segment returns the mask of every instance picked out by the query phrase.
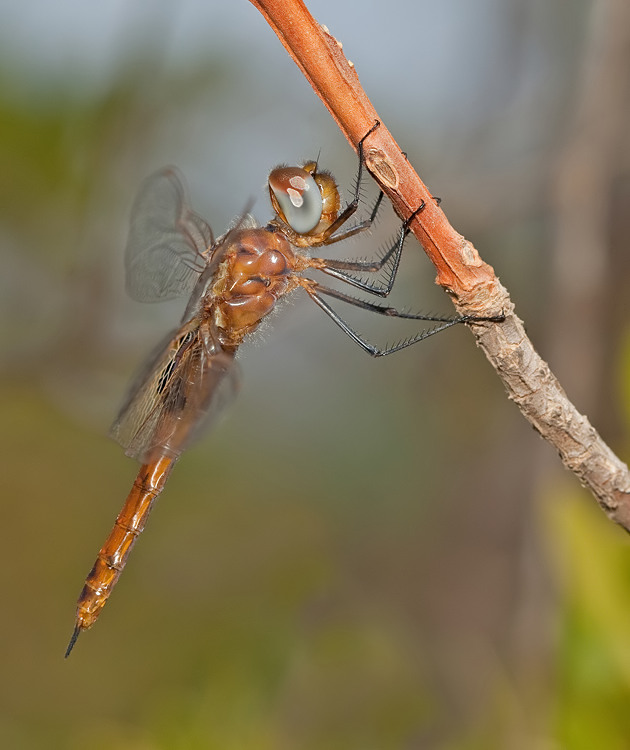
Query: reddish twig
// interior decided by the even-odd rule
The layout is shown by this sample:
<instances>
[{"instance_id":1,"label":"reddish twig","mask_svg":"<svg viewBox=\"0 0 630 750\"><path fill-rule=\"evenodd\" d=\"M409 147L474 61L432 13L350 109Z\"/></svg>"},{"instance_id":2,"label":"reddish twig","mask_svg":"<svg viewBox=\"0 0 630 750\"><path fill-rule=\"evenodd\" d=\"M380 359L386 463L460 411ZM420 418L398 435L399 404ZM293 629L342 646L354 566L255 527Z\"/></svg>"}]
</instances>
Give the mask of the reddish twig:
<instances>
[{"instance_id":1,"label":"reddish twig","mask_svg":"<svg viewBox=\"0 0 630 750\"><path fill-rule=\"evenodd\" d=\"M413 222L412 229L437 270L437 282L452 296L459 312L487 318L502 313L506 316L503 323L479 323L471 326L478 343L504 383L509 396L540 435L555 447L563 462L594 495L609 518L630 531L630 475L627 467L604 442L586 418L577 411L548 367L535 350L513 308L509 295L490 267L481 260L474 246L455 231L396 143L360 85L354 66L344 56L341 44L313 19L301 0L249 0L258 8L329 111L354 149L377 119L381 124L366 140L365 163L402 218L407 218L424 200L427 206Z\"/></svg>"}]
</instances>

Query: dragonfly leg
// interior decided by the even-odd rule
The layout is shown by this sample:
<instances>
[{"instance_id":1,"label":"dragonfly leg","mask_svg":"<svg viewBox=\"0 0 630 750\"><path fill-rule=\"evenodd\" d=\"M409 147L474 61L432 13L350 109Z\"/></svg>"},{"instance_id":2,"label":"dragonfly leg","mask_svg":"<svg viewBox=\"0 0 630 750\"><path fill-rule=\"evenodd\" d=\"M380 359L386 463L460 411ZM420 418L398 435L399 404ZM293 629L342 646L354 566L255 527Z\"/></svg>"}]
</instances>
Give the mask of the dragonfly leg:
<instances>
[{"instance_id":1,"label":"dragonfly leg","mask_svg":"<svg viewBox=\"0 0 630 750\"><path fill-rule=\"evenodd\" d=\"M377 261L341 261L330 259L312 259L316 263L315 267L327 274L361 290L385 298L392 290L398 270L405 240L410 231L410 225L417 215L427 206L424 201L403 223L397 237ZM376 273L382 270L386 265L390 264L385 280L380 282L362 279L347 272L352 271Z\"/></svg>"},{"instance_id":2,"label":"dragonfly leg","mask_svg":"<svg viewBox=\"0 0 630 750\"><path fill-rule=\"evenodd\" d=\"M364 166L364 144L366 140L380 125L380 121L376 120L374 124L358 143L357 149L359 165L355 182L354 195L352 200L339 215L333 223L327 228L318 244L327 245L342 241L370 227L375 219L383 199L383 194L381 190L369 218L362 222L341 232L335 234L355 213L359 205Z\"/></svg>"},{"instance_id":3,"label":"dragonfly leg","mask_svg":"<svg viewBox=\"0 0 630 750\"><path fill-rule=\"evenodd\" d=\"M368 301L358 299L337 290L306 279L302 285L311 298L331 319L338 327L365 351L373 357L385 356L397 352L455 325L463 323L484 322L502 322L503 316L486 317L464 316L439 316L416 313L409 313ZM433 327L403 340L391 346L381 348L374 345L358 333L324 300L322 295L329 296L365 310L382 315L395 318L433 322L437 324Z\"/></svg>"}]
</instances>

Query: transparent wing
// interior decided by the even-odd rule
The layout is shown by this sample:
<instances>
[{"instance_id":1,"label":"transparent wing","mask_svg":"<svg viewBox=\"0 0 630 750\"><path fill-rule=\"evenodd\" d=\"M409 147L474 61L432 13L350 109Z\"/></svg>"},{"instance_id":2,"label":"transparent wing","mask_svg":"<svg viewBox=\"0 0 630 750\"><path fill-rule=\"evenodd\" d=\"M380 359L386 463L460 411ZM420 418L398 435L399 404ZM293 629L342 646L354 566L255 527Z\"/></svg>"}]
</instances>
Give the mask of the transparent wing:
<instances>
[{"instance_id":1,"label":"transparent wing","mask_svg":"<svg viewBox=\"0 0 630 750\"><path fill-rule=\"evenodd\" d=\"M139 301L150 302L178 297L190 291L207 262L207 251L214 243L213 233L209 225L189 207L188 195L179 171L172 167L160 171L151 176L142 184L133 206L125 257L127 290L130 296Z\"/></svg>"},{"instance_id":2,"label":"transparent wing","mask_svg":"<svg viewBox=\"0 0 630 750\"><path fill-rule=\"evenodd\" d=\"M125 450L126 454L144 463L156 455L167 455L175 458L209 426L236 393L238 378L233 356L222 350L208 328L200 329L194 320L180 329L152 354L133 385L128 397L109 433Z\"/></svg>"}]
</instances>

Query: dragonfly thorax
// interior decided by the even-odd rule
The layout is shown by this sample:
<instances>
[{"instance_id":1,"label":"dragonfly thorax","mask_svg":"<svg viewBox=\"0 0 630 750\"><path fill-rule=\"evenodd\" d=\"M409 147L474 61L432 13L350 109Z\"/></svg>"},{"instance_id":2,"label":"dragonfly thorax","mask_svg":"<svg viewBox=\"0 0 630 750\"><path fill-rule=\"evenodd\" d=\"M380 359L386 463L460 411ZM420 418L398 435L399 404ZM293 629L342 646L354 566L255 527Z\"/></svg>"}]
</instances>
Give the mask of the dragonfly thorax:
<instances>
[{"instance_id":1,"label":"dragonfly thorax","mask_svg":"<svg viewBox=\"0 0 630 750\"><path fill-rule=\"evenodd\" d=\"M224 260L220 267L210 296L217 326L221 332L226 346L237 346L246 334L254 330L273 308L278 299L297 286L291 274L303 265L303 261L283 234L262 229L248 229L235 232L231 236Z\"/></svg>"}]
</instances>

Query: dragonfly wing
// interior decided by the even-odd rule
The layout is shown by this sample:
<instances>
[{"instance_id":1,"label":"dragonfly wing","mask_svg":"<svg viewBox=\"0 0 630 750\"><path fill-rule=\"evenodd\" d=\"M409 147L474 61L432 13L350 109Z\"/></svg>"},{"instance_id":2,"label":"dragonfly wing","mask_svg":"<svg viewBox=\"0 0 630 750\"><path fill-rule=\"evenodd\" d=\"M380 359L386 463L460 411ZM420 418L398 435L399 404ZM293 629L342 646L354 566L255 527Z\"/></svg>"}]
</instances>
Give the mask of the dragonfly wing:
<instances>
[{"instance_id":1,"label":"dragonfly wing","mask_svg":"<svg viewBox=\"0 0 630 750\"><path fill-rule=\"evenodd\" d=\"M194 322L184 326L152 355L136 380L126 401L109 434L125 449L126 454L143 462L156 455L176 457L210 425L235 394L238 380L233 356L222 349L208 328L199 328Z\"/></svg>"},{"instance_id":2,"label":"dragonfly wing","mask_svg":"<svg viewBox=\"0 0 630 750\"><path fill-rule=\"evenodd\" d=\"M125 255L127 289L130 296L139 301L150 302L178 297L191 290L196 280L207 264L208 251L214 244L213 232L207 222L190 209L188 195L181 176L176 168L167 168L156 173L145 180L134 203Z\"/></svg>"}]
</instances>

